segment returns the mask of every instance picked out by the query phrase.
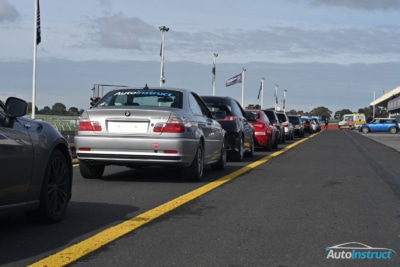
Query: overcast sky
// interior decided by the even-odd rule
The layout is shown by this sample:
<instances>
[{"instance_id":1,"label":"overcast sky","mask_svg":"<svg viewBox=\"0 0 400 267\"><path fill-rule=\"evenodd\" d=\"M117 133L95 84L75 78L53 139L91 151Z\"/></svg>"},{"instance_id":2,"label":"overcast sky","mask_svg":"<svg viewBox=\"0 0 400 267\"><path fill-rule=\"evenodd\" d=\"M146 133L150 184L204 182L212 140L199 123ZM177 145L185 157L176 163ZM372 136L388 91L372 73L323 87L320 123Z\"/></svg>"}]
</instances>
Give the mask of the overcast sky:
<instances>
[{"instance_id":1,"label":"overcast sky","mask_svg":"<svg viewBox=\"0 0 400 267\"><path fill-rule=\"evenodd\" d=\"M287 90L286 109L309 111L320 106L328 107L332 112L345 108L355 111L359 108L367 107L374 98L382 95L383 90L391 90L400 85L399 79L400 55L400 0L252 0L248 1L224 0L171 0L167 1L97 0L40 0L42 42L37 47L36 105L41 109L60 101L68 107L88 108L93 84L113 84L135 86L158 86L160 74L160 53L161 33L158 27L165 25L171 29L165 34L165 87L188 87L202 95L212 95L212 65L214 52L218 53L217 62L216 95L232 95L241 102L241 83L226 88L225 81L245 69L244 94L244 105L261 103L261 99L257 99L261 78L265 77L263 107L273 106L273 95L277 84L279 100L283 100L283 91ZM0 98L4 100L8 96L17 96L32 102L32 71L34 24L34 0L0 0L0 34L2 38L0 53Z\"/></svg>"}]
</instances>

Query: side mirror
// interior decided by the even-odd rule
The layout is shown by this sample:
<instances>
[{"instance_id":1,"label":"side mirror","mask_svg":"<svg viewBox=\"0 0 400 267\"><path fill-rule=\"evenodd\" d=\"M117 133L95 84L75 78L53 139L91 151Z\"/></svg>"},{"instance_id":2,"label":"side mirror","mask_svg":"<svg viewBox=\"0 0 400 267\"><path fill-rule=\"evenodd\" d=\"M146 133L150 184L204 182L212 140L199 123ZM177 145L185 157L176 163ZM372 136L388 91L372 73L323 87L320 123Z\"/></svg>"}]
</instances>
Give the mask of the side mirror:
<instances>
[{"instance_id":1,"label":"side mirror","mask_svg":"<svg viewBox=\"0 0 400 267\"><path fill-rule=\"evenodd\" d=\"M27 102L21 99L14 97L9 97L6 102L5 104L5 108L8 116L11 118L21 117L25 115L27 111Z\"/></svg>"}]
</instances>

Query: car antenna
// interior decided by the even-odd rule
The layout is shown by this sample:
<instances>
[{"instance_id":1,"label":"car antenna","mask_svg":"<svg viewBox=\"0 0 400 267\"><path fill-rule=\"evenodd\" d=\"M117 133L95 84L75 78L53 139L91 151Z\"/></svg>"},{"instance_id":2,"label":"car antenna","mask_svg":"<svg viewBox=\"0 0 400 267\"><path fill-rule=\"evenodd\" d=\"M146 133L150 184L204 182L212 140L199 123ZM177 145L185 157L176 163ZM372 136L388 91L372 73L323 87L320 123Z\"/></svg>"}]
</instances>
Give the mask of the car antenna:
<instances>
[{"instance_id":1,"label":"car antenna","mask_svg":"<svg viewBox=\"0 0 400 267\"><path fill-rule=\"evenodd\" d=\"M149 88L146 82L144 89L143 87L144 90L148 90Z\"/></svg>"}]
</instances>

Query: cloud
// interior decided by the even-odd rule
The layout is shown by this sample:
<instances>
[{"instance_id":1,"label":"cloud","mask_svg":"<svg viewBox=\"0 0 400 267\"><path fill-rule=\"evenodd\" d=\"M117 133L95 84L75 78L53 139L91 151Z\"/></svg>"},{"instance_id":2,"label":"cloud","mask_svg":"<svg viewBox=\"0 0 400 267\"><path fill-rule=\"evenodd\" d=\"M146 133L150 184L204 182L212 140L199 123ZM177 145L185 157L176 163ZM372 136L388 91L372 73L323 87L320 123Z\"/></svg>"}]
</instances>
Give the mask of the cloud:
<instances>
[{"instance_id":1,"label":"cloud","mask_svg":"<svg viewBox=\"0 0 400 267\"><path fill-rule=\"evenodd\" d=\"M157 32L157 28L144 22L144 21L136 17L126 18L122 13L96 19L94 27L97 28L97 38L99 42L99 46L107 47L108 48L123 49L142 50L144 44L155 37Z\"/></svg>"},{"instance_id":2,"label":"cloud","mask_svg":"<svg viewBox=\"0 0 400 267\"><path fill-rule=\"evenodd\" d=\"M321 6L325 5L330 6L344 7L352 9L373 10L382 10L391 11L400 10L400 1L396 0L311 0L311 5Z\"/></svg>"},{"instance_id":3,"label":"cloud","mask_svg":"<svg viewBox=\"0 0 400 267\"><path fill-rule=\"evenodd\" d=\"M16 8L12 5L6 0L0 0L0 23L3 22L9 21L11 22L16 21L19 17L20 16Z\"/></svg>"}]
</instances>

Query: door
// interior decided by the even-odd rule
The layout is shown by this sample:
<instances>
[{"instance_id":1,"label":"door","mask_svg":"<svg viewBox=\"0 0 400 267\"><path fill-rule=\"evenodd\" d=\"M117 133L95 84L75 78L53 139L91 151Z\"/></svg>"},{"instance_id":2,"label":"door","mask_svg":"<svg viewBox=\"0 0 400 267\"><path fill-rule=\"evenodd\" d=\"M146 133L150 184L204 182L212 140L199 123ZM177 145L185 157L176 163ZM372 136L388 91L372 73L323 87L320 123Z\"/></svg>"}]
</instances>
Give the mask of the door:
<instances>
[{"instance_id":1,"label":"door","mask_svg":"<svg viewBox=\"0 0 400 267\"><path fill-rule=\"evenodd\" d=\"M0 105L0 205L16 203L24 201L31 182L31 176L33 164L33 148L30 136L26 128L16 120L7 126L5 119L5 114L4 110Z\"/></svg>"}]
</instances>

